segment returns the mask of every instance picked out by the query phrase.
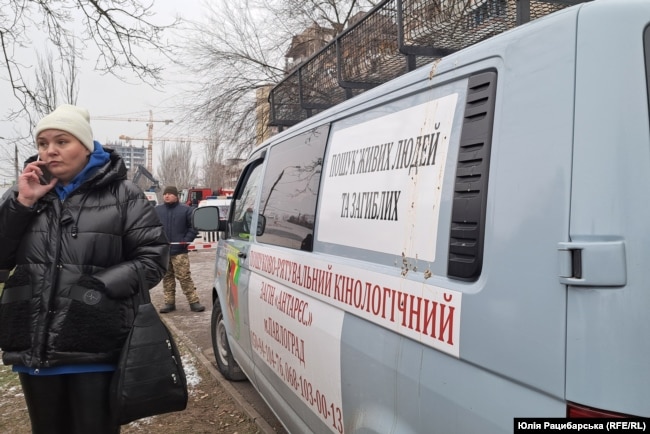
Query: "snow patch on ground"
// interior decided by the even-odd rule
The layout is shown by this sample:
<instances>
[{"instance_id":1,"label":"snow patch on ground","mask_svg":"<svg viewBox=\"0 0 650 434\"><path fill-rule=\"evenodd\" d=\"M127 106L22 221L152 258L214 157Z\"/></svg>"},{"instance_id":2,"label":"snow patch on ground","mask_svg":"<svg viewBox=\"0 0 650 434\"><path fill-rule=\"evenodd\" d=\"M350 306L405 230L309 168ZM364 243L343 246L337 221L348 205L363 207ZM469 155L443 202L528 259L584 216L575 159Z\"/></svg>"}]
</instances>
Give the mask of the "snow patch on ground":
<instances>
[{"instance_id":1,"label":"snow patch on ground","mask_svg":"<svg viewBox=\"0 0 650 434\"><path fill-rule=\"evenodd\" d=\"M186 376L187 381L188 389L191 393L194 388L201 382L201 378L196 367L197 360L191 355L182 355L181 359Z\"/></svg>"}]
</instances>

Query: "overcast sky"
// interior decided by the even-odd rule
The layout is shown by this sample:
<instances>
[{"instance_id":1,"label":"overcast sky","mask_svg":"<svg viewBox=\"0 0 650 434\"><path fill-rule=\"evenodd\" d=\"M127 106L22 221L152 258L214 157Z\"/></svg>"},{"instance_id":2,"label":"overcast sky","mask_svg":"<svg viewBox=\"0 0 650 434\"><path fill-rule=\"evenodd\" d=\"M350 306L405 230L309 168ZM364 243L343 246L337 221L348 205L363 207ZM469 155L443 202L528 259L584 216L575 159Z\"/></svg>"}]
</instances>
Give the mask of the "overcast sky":
<instances>
[{"instance_id":1,"label":"overcast sky","mask_svg":"<svg viewBox=\"0 0 650 434\"><path fill-rule=\"evenodd\" d=\"M175 107L187 82L181 71L175 70L170 63L165 74L164 90L156 90L132 77L128 84L110 75L102 75L89 69L87 73L82 75L78 104L89 109L92 117L104 116L126 118L149 119L149 111L152 111L154 120L174 120L175 122L168 125L160 122L154 122L154 137L184 137L193 133L177 119ZM147 138L147 122L93 120L92 125L96 139L102 142L118 139L119 135L124 134L134 137ZM201 19L202 0L155 0L153 8L161 17L159 23L168 22L178 15L189 20Z\"/></svg>"},{"instance_id":2,"label":"overcast sky","mask_svg":"<svg viewBox=\"0 0 650 434\"><path fill-rule=\"evenodd\" d=\"M122 81L109 74L104 75L93 70L94 58L90 58L80 67L79 76L80 91L77 104L87 108L91 115L91 125L96 139L102 143L119 140L120 134L138 138L147 138L147 122L151 110L154 120L174 120L168 125L162 122L153 122L154 148L157 140L162 138L199 137L201 133L193 130L182 122L175 107L182 95L184 86L187 82L181 71L168 70L164 75L166 79L162 90L157 90L146 84L139 82L136 77L131 76L127 82ZM157 23L170 23L177 15L192 21L202 20L203 0L155 0L152 10L158 14ZM0 115L0 136L9 139L17 136L13 125L7 122L6 112ZM3 102L0 106L0 110L5 110L12 105L12 96L8 92L7 82L0 82L0 95ZM96 117L113 117L125 119L141 119L132 121L116 120L112 121L92 119ZM135 146L146 146L147 141L140 140L132 142ZM33 50L29 64L36 64L36 55ZM158 158L158 153L154 150L153 160L155 168ZM0 139L0 146L7 146L5 140ZM8 163L3 160L0 164L4 166ZM25 157L22 152L21 159Z\"/></svg>"}]
</instances>

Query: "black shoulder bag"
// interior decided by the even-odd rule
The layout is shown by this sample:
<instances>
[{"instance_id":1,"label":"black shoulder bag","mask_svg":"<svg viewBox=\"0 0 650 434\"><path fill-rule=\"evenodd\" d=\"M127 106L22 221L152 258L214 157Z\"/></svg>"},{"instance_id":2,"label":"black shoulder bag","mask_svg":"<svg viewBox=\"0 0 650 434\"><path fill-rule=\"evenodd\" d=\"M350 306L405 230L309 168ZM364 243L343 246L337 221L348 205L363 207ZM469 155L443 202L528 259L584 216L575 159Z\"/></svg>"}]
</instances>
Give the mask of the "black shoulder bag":
<instances>
[{"instance_id":1,"label":"black shoulder bag","mask_svg":"<svg viewBox=\"0 0 650 434\"><path fill-rule=\"evenodd\" d=\"M133 326L125 342L111 386L112 411L119 424L124 425L138 419L165 413L184 410L187 406L188 394L186 378L177 346L170 332L159 316L151 302L148 287L144 278L144 272L138 267L140 286L138 293L133 296L135 315Z\"/></svg>"}]
</instances>

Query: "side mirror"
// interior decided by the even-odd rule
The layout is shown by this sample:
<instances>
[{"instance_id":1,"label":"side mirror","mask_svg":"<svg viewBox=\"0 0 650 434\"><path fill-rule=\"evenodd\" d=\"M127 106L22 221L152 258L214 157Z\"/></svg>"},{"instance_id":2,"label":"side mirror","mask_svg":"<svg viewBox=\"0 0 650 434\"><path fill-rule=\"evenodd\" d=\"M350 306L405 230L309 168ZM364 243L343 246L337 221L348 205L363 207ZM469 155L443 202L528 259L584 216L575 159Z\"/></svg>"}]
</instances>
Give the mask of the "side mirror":
<instances>
[{"instance_id":1,"label":"side mirror","mask_svg":"<svg viewBox=\"0 0 650 434\"><path fill-rule=\"evenodd\" d=\"M266 222L266 218L263 214L258 214L257 226L257 230L256 235L259 236L263 235L265 231Z\"/></svg>"},{"instance_id":2,"label":"side mirror","mask_svg":"<svg viewBox=\"0 0 650 434\"><path fill-rule=\"evenodd\" d=\"M218 206L204 206L206 207L195 208L192 215L192 224L194 228L199 231L226 231L226 220L221 218L221 212Z\"/></svg>"}]
</instances>

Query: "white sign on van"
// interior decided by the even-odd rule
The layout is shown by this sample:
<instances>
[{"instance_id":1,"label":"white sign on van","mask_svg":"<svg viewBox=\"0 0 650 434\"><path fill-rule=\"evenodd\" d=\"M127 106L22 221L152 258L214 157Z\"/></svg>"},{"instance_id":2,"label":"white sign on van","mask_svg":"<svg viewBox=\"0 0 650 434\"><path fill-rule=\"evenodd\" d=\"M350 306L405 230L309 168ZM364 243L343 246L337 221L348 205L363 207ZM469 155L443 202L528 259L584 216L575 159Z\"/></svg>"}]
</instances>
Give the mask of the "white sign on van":
<instances>
[{"instance_id":1,"label":"white sign on van","mask_svg":"<svg viewBox=\"0 0 650 434\"><path fill-rule=\"evenodd\" d=\"M323 198L319 218L318 240L322 241L430 261L435 259L438 220L445 166L458 94L453 94L334 132L323 176Z\"/></svg>"},{"instance_id":2,"label":"white sign on van","mask_svg":"<svg viewBox=\"0 0 650 434\"><path fill-rule=\"evenodd\" d=\"M252 272L249 283L250 332L252 347L268 367L273 370L282 381L335 433L343 433L343 422L340 359L340 347L343 318L343 311L315 300L280 283L276 280Z\"/></svg>"},{"instance_id":3,"label":"white sign on van","mask_svg":"<svg viewBox=\"0 0 650 434\"><path fill-rule=\"evenodd\" d=\"M459 358L462 293L448 289L389 275L348 264L327 261L324 257L268 246L254 245L249 252L249 264L251 271L249 286L250 331L252 348L270 369L335 433L343 433L343 408L341 386L341 351L344 315L351 314L368 320L384 328L383 333L394 332ZM382 330L378 328L372 339L382 338Z\"/></svg>"},{"instance_id":4,"label":"white sign on van","mask_svg":"<svg viewBox=\"0 0 650 434\"><path fill-rule=\"evenodd\" d=\"M249 263L253 277L257 274L267 277L283 287L282 291L296 290L336 308L325 310L326 316L332 315L332 330L338 330L338 318L333 312L345 311L443 352L459 358L462 293L457 291L367 269L362 266L324 260L322 256L300 254L285 250L256 246L249 251ZM310 340L319 341L318 336L310 336ZM251 301L251 317L253 314L253 301ZM319 304L309 303L311 308Z\"/></svg>"}]
</instances>

